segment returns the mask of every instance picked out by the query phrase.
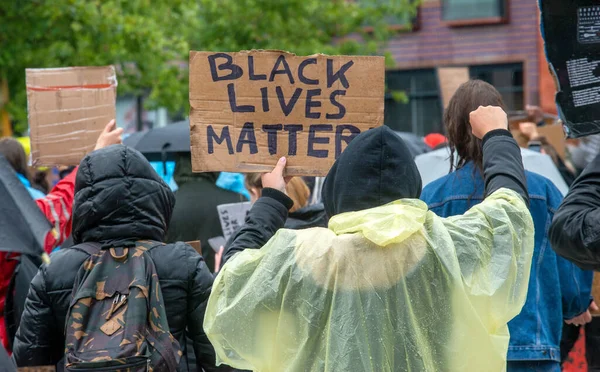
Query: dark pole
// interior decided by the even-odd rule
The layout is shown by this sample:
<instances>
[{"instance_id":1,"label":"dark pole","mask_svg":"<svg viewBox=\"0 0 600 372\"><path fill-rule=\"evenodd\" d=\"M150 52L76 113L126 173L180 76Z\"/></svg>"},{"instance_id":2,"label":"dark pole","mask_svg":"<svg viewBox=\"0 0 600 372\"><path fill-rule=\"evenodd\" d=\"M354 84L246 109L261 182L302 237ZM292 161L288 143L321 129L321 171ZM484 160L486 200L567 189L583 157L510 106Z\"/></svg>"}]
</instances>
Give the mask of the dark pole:
<instances>
[{"instance_id":1,"label":"dark pole","mask_svg":"<svg viewBox=\"0 0 600 372\"><path fill-rule=\"evenodd\" d=\"M137 131L142 131L143 129L143 122L142 118L143 112L143 96L139 94L136 98L136 127Z\"/></svg>"}]
</instances>

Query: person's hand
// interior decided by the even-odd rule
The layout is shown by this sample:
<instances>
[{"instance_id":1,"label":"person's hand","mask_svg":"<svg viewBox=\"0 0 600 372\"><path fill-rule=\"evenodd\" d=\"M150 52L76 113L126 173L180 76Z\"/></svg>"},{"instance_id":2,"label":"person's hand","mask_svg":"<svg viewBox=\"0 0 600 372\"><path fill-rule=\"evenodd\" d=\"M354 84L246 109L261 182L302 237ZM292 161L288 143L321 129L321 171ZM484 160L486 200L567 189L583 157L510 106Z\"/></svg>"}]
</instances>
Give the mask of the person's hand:
<instances>
[{"instance_id":1,"label":"person's hand","mask_svg":"<svg viewBox=\"0 0 600 372\"><path fill-rule=\"evenodd\" d=\"M215 252L214 261L214 273L215 273L219 272L222 260L222 258L224 251L224 246L220 246L219 250L216 254Z\"/></svg>"},{"instance_id":2,"label":"person's hand","mask_svg":"<svg viewBox=\"0 0 600 372\"><path fill-rule=\"evenodd\" d=\"M594 302L596 301L592 301L588 309L591 312L598 312L600 309L596 303Z\"/></svg>"},{"instance_id":3,"label":"person's hand","mask_svg":"<svg viewBox=\"0 0 600 372\"><path fill-rule=\"evenodd\" d=\"M480 106L475 111L470 112L470 122L473 135L480 139L481 139L489 132L498 129L508 129L508 121L506 113L500 107L494 106Z\"/></svg>"},{"instance_id":4,"label":"person's hand","mask_svg":"<svg viewBox=\"0 0 600 372\"><path fill-rule=\"evenodd\" d=\"M591 322L592 318L590 311L598 311L599 309L597 305L594 301L592 301L588 309L583 313L571 319L565 321L565 323L572 325L581 326Z\"/></svg>"},{"instance_id":5,"label":"person's hand","mask_svg":"<svg viewBox=\"0 0 600 372\"><path fill-rule=\"evenodd\" d=\"M262 174L261 179L263 188L272 188L280 191L286 194L286 185L291 177L284 178L283 175L285 170L286 162L286 157L281 157L272 172Z\"/></svg>"},{"instance_id":6,"label":"person's hand","mask_svg":"<svg viewBox=\"0 0 600 372\"><path fill-rule=\"evenodd\" d=\"M535 139L539 137L539 135L536 124L531 122L524 122L519 124L519 126L520 132L530 140L531 140Z\"/></svg>"},{"instance_id":7,"label":"person's hand","mask_svg":"<svg viewBox=\"0 0 600 372\"><path fill-rule=\"evenodd\" d=\"M123 130L122 128L116 128L116 123L113 118L106 126L98 138L94 150L97 150L111 145L118 144L122 144L122 139L121 137Z\"/></svg>"},{"instance_id":8,"label":"person's hand","mask_svg":"<svg viewBox=\"0 0 600 372\"><path fill-rule=\"evenodd\" d=\"M528 117L536 123L536 124L544 120L544 113L542 109L538 106L530 105L526 105L526 110Z\"/></svg>"}]
</instances>

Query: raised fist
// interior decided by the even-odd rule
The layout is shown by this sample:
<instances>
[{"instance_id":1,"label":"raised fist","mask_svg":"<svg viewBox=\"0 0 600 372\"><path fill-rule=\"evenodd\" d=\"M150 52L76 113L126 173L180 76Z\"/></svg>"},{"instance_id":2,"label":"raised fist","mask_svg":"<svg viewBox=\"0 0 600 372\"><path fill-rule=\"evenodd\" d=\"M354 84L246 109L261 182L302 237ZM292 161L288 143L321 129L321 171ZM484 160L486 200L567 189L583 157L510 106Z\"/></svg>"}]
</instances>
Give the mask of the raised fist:
<instances>
[{"instance_id":1,"label":"raised fist","mask_svg":"<svg viewBox=\"0 0 600 372\"><path fill-rule=\"evenodd\" d=\"M481 139L490 131L498 129L508 129L508 121L506 113L504 112L502 108L495 106L479 106L478 109L470 113L470 122L473 135L480 139Z\"/></svg>"}]
</instances>

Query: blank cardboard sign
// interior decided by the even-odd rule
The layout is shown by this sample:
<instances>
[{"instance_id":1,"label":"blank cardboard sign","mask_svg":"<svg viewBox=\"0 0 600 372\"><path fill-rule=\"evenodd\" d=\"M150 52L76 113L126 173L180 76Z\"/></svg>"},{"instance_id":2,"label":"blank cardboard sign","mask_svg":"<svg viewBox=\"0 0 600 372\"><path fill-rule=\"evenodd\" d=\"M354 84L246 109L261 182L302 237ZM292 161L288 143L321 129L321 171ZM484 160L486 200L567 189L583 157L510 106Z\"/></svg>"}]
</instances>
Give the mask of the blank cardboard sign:
<instances>
[{"instance_id":1,"label":"blank cardboard sign","mask_svg":"<svg viewBox=\"0 0 600 372\"><path fill-rule=\"evenodd\" d=\"M28 104L28 114L31 142L32 165L77 165L87 152L92 151L99 135L108 122L115 118L116 89L117 83L114 66L104 66L102 67L75 67L26 70L26 80Z\"/></svg>"},{"instance_id":2,"label":"blank cardboard sign","mask_svg":"<svg viewBox=\"0 0 600 372\"><path fill-rule=\"evenodd\" d=\"M280 156L288 157L287 175L325 175L335 160L351 140L361 132L382 125L384 116L384 57L315 55L303 57L280 51L244 51L237 53L192 52L190 54L190 106L191 145L193 170L197 172L217 171L254 172L271 171Z\"/></svg>"},{"instance_id":3,"label":"blank cardboard sign","mask_svg":"<svg viewBox=\"0 0 600 372\"><path fill-rule=\"evenodd\" d=\"M437 69L437 75L444 109L447 107L452 97L461 85L470 79L469 71L468 67L444 67Z\"/></svg>"}]
</instances>

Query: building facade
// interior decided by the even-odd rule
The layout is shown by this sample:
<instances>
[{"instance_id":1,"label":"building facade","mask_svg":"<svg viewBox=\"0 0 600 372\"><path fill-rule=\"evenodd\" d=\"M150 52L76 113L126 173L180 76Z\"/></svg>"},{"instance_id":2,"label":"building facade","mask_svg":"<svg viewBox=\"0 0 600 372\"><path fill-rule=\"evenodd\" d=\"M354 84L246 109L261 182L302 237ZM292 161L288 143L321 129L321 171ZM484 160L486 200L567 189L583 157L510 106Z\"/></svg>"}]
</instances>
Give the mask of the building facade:
<instances>
[{"instance_id":1,"label":"building facade","mask_svg":"<svg viewBox=\"0 0 600 372\"><path fill-rule=\"evenodd\" d=\"M540 104L550 111L555 111L553 102L554 86L547 69L539 27L539 12L536 0L424 0L414 21L412 29L399 32L387 45L396 63L396 67L387 71L387 90L401 90L407 93L409 100L407 104L396 101L391 94L386 94L386 124L396 130L412 132L421 135L442 131L442 106L435 67L461 66L469 68L469 76L487 81L495 86L500 91L509 110L514 111L523 110L526 104Z\"/></svg>"}]
</instances>

